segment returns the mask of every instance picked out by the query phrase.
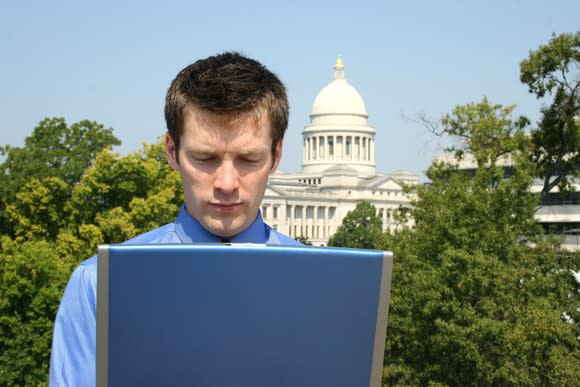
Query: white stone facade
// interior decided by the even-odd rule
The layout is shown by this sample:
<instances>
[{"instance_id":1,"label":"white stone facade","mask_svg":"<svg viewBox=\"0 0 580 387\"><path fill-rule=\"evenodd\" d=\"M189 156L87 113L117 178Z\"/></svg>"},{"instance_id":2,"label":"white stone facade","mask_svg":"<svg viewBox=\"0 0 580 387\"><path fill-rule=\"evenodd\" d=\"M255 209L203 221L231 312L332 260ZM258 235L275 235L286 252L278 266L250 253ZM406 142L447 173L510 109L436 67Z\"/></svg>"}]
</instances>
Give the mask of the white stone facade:
<instances>
[{"instance_id":1,"label":"white stone facade","mask_svg":"<svg viewBox=\"0 0 580 387\"><path fill-rule=\"evenodd\" d=\"M360 202L365 200L377 207L377 214L382 218L384 232L403 226L396 223L393 214L401 206L408 206L411 198L403 192L402 184L419 184L418 175L403 170L389 175L376 173L375 150L375 129L368 125L368 116L362 96L344 78L344 63L338 58L334 67L334 79L316 96L310 116L310 124L303 129L303 161L301 173L289 174L279 171L270 177L262 206L262 213L266 222L279 231L295 238L300 237L308 239L313 245L324 246L342 223L343 219Z\"/></svg>"}]
</instances>

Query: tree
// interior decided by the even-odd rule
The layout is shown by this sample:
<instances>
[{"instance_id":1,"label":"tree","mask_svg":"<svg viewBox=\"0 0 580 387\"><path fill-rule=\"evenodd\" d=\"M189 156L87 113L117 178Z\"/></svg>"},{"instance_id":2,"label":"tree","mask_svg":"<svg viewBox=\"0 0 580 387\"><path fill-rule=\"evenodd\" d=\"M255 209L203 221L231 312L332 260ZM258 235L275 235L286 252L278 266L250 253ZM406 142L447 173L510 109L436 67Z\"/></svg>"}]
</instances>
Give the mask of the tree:
<instances>
[{"instance_id":1,"label":"tree","mask_svg":"<svg viewBox=\"0 0 580 387\"><path fill-rule=\"evenodd\" d=\"M537 128L532 131L532 136L534 148L531 158L538 166L537 176L543 179L542 195L545 196L555 187L565 190L569 188L570 179L580 176L580 79L578 71L580 66L580 31L574 33L554 35L548 44L540 46L537 50L530 52L528 59L521 62L520 69L520 81L527 85L530 93L535 94L538 99L543 98L549 95L554 96L551 104L542 108L542 115Z\"/></svg>"},{"instance_id":2,"label":"tree","mask_svg":"<svg viewBox=\"0 0 580 387\"><path fill-rule=\"evenodd\" d=\"M31 177L15 190L13 199L7 203L3 216L9 226L0 237L0 385L45 385L47 381L53 323L60 298L70 274L79 262L95 254L98 244L120 242L174 220L182 202L182 192L179 175L168 166L164 157L163 144L144 145L143 150L122 156L105 147L94 159L87 162L88 168L81 172L76 184L69 184L57 176ZM23 148L24 153L31 151Z\"/></svg>"},{"instance_id":3,"label":"tree","mask_svg":"<svg viewBox=\"0 0 580 387\"><path fill-rule=\"evenodd\" d=\"M46 385L48 381L48 372L53 322L62 292L70 271L70 262L60 254L55 245L45 241L36 241L17 243L4 236L1 240L0 264L0 385L6 386L23 385Z\"/></svg>"},{"instance_id":4,"label":"tree","mask_svg":"<svg viewBox=\"0 0 580 387\"><path fill-rule=\"evenodd\" d=\"M502 157L510 157L515 158L529 150L529 141L524 131L529 124L529 120L523 116L513 120L511 116L515 108L514 105L505 107L501 105L491 103L485 96L480 103L470 103L458 106L453 109L452 113L444 116L441 121L443 127L441 133L452 137L457 145L452 146L447 150L453 152L458 160L463 159L466 153L474 157L476 164L476 168L495 168Z\"/></svg>"},{"instance_id":5,"label":"tree","mask_svg":"<svg viewBox=\"0 0 580 387\"><path fill-rule=\"evenodd\" d=\"M305 245L309 246L313 245L312 244L307 237L298 236L297 238L296 236L296 240Z\"/></svg>"},{"instance_id":6,"label":"tree","mask_svg":"<svg viewBox=\"0 0 580 387\"><path fill-rule=\"evenodd\" d=\"M174 220L182 202L182 188L178 174L166 164L162 143L152 145L145 145L143 150L123 156L105 150L98 154L92 166L86 170L81 180L73 189L67 208L70 213L70 225L96 224L101 231L107 243L119 243L136 235L145 232Z\"/></svg>"},{"instance_id":7,"label":"tree","mask_svg":"<svg viewBox=\"0 0 580 387\"><path fill-rule=\"evenodd\" d=\"M354 247L370 249L376 248L380 243L382 236L382 219L377 216L376 209L373 205L366 201L363 201L357 204L356 208L348 213L334 235L328 241L328 246L347 247Z\"/></svg>"},{"instance_id":8,"label":"tree","mask_svg":"<svg viewBox=\"0 0 580 387\"><path fill-rule=\"evenodd\" d=\"M16 193L32 179L41 179L55 176L71 187L79 181L84 171L99 152L104 149L113 145L119 145L121 141L112 134L112 129L91 121L81 121L68 126L63 118L45 118L38 125L30 136L26 137L24 147L13 147L8 145L0 147L0 155L7 156L0 166L0 233L5 233L12 227L6 224L7 220L3 215L7 205L15 200Z\"/></svg>"},{"instance_id":9,"label":"tree","mask_svg":"<svg viewBox=\"0 0 580 387\"><path fill-rule=\"evenodd\" d=\"M462 141L455 154L458 160L468 153L473 154L478 166L472 174L462 173L452 164L434 163L428 172L432 184L416 187L417 199L410 211L416 227L386 236L380 248L393 250L395 258L383 381L388 385L572 385L580 376L580 356L578 314L580 289L570 269L578 269L579 258L559 251L558 244L537 237L541 231L533 219L538 198L529 192L534 170L526 156L528 147L523 130L525 121L511 118L511 108L491 104L485 98L481 103L459 106L442 120L443 132L460 137ZM498 161L508 153L512 158L511 175L506 179L503 166Z\"/></svg>"},{"instance_id":10,"label":"tree","mask_svg":"<svg viewBox=\"0 0 580 387\"><path fill-rule=\"evenodd\" d=\"M41 179L32 178L17 192L13 201L6 206L6 215L12 225L12 229L9 234L19 239L28 240L36 240L40 239L55 240L61 229L67 225L67 214L65 210L65 205L70 195L70 187L58 177L46 177Z\"/></svg>"},{"instance_id":11,"label":"tree","mask_svg":"<svg viewBox=\"0 0 580 387\"><path fill-rule=\"evenodd\" d=\"M92 121L83 120L68 126L63 118L45 118L38 125L30 136L26 137L24 148L8 146L0 147L0 154L6 156L5 160L0 166L0 175L10 188L9 192L15 192L20 185L32 177L40 178L52 176L58 177L70 185L78 182L82 174L96 155L102 150L113 145L119 145L121 141L112 134L112 129Z\"/></svg>"}]
</instances>

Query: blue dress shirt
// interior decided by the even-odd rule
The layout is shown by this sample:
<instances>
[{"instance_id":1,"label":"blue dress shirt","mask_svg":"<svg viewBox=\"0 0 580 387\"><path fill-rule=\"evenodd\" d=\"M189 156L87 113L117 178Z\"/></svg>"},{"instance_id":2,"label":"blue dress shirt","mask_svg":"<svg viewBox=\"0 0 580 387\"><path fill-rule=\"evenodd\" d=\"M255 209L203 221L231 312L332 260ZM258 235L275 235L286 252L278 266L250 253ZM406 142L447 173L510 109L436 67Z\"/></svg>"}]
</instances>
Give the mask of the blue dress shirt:
<instances>
[{"instance_id":1,"label":"blue dress shirt","mask_svg":"<svg viewBox=\"0 0 580 387\"><path fill-rule=\"evenodd\" d=\"M58 310L54 326L50 370L50 386L95 386L96 346L96 295L97 273L97 257L93 256L79 265L72 274L64 293ZM211 243L220 242L220 237L211 234L199 223L188 214L184 206L181 210L175 222L163 226L125 242L131 244L176 243ZM262 215L258 214L257 218L247 229L229 240L233 243L299 244L301 243L279 233L263 222Z\"/></svg>"}]
</instances>

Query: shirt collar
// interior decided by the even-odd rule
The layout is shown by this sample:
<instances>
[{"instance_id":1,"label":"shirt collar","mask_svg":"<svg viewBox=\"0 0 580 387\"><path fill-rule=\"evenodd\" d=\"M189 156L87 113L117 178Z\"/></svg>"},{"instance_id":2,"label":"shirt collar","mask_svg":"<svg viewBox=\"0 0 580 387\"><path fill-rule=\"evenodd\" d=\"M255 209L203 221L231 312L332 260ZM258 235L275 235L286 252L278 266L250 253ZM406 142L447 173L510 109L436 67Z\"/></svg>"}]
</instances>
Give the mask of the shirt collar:
<instances>
[{"instance_id":1,"label":"shirt collar","mask_svg":"<svg viewBox=\"0 0 580 387\"><path fill-rule=\"evenodd\" d=\"M209 232L196 220L187 212L185 205L183 205L175 223L177 233L182 242L187 243L216 243L220 242L221 238ZM229 239L233 243L266 243L270 236L270 229L264 224L260 210L257 216L253 223L245 230Z\"/></svg>"}]
</instances>

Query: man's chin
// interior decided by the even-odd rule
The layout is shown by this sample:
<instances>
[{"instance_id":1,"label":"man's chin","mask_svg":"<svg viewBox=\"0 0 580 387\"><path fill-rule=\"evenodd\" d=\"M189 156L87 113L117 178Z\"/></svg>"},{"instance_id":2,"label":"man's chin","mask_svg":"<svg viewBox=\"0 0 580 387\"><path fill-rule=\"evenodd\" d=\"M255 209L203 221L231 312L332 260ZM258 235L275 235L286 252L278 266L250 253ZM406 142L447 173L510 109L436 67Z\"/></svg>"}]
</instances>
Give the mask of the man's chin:
<instances>
[{"instance_id":1,"label":"man's chin","mask_svg":"<svg viewBox=\"0 0 580 387\"><path fill-rule=\"evenodd\" d=\"M222 238L229 238L234 236L238 234L243 231L243 227L239 224L235 224L238 222L232 222L216 221L214 220L208 223L208 230L213 234Z\"/></svg>"}]
</instances>

